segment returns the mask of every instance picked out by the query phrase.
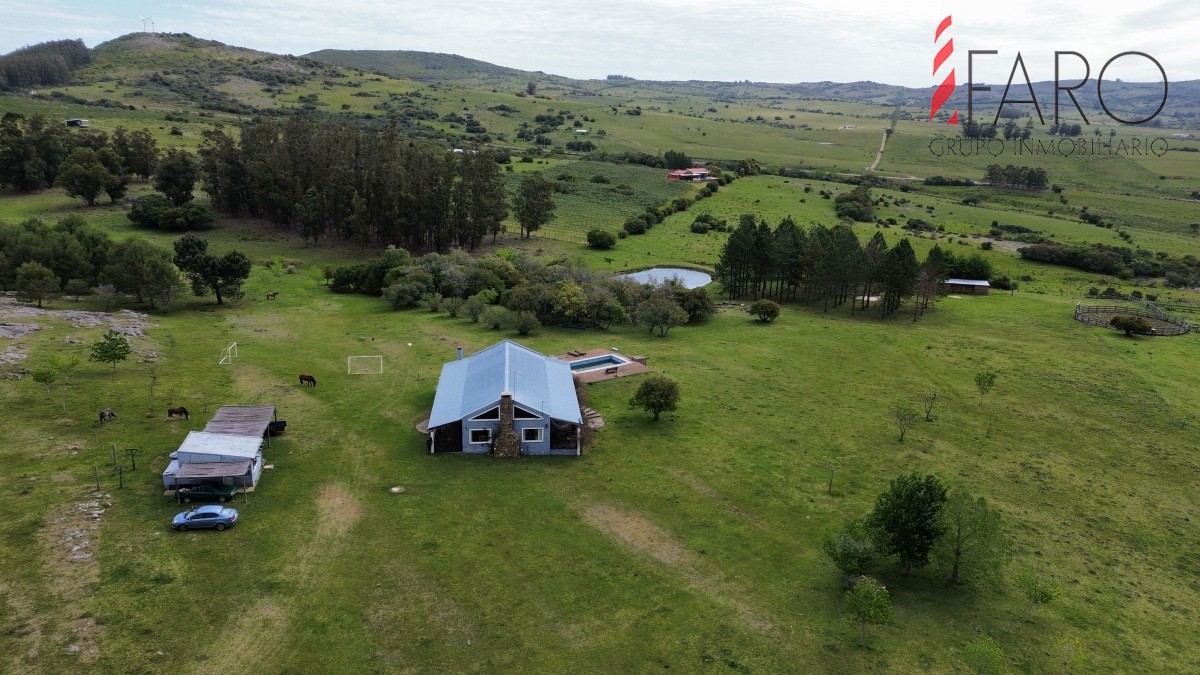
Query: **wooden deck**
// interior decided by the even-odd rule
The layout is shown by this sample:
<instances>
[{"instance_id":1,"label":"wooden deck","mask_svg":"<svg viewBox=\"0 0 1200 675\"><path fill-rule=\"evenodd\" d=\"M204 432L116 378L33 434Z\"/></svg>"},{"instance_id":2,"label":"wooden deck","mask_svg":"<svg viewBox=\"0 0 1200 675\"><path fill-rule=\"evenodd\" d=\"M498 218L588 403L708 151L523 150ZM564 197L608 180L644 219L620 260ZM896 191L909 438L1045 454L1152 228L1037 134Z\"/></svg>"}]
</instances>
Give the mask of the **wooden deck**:
<instances>
[{"instance_id":1,"label":"wooden deck","mask_svg":"<svg viewBox=\"0 0 1200 675\"><path fill-rule=\"evenodd\" d=\"M587 350L576 350L575 352L556 356L557 359L571 363L582 360L607 355L616 355L629 361L618 366L603 368L575 374L581 381L587 384L614 379L620 377L643 374L653 371L644 362L640 362L636 359L644 361L646 357L636 356L630 356L605 348Z\"/></svg>"}]
</instances>

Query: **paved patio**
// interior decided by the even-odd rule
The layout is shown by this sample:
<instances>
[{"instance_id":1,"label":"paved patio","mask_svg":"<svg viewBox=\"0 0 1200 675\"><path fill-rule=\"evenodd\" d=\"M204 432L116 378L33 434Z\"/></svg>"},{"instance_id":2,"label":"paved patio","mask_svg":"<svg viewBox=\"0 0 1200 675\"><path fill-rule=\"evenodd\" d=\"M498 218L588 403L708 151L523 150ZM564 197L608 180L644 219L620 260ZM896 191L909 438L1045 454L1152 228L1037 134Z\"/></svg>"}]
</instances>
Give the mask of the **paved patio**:
<instances>
[{"instance_id":1,"label":"paved patio","mask_svg":"<svg viewBox=\"0 0 1200 675\"><path fill-rule=\"evenodd\" d=\"M653 371L646 364L646 356L629 356L608 348L599 348L588 350L577 350L571 354L565 354L554 356L558 359L570 363L581 360L608 355L616 355L629 360L628 362L611 368L603 368L575 374L581 381L587 384L614 379L620 377L643 374ZM613 372L606 372L615 369Z\"/></svg>"}]
</instances>

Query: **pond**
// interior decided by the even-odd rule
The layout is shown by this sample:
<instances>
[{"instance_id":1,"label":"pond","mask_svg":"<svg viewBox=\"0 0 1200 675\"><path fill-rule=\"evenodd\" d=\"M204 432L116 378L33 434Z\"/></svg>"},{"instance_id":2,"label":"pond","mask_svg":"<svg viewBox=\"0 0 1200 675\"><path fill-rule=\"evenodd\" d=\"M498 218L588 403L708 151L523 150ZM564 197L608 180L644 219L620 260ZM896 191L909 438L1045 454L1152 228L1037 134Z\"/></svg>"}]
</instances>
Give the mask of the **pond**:
<instances>
[{"instance_id":1,"label":"pond","mask_svg":"<svg viewBox=\"0 0 1200 675\"><path fill-rule=\"evenodd\" d=\"M712 282L712 277L707 273L690 269L667 267L660 267L622 275L642 283L660 284L676 277L685 288L691 289L704 286Z\"/></svg>"}]
</instances>

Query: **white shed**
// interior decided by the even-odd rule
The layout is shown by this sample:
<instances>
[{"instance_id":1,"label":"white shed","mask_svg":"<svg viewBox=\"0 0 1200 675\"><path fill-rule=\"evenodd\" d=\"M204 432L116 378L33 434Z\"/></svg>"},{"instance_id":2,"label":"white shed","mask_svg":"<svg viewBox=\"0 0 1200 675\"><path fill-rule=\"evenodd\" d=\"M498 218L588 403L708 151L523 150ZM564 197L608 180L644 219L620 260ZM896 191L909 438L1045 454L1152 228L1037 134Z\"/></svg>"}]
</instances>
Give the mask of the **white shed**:
<instances>
[{"instance_id":1,"label":"white shed","mask_svg":"<svg viewBox=\"0 0 1200 675\"><path fill-rule=\"evenodd\" d=\"M262 437L236 434L190 431L163 474L164 489L174 489L182 485L192 485L206 481L217 481L227 485L250 487L256 485L261 475L263 464L262 449Z\"/></svg>"}]
</instances>

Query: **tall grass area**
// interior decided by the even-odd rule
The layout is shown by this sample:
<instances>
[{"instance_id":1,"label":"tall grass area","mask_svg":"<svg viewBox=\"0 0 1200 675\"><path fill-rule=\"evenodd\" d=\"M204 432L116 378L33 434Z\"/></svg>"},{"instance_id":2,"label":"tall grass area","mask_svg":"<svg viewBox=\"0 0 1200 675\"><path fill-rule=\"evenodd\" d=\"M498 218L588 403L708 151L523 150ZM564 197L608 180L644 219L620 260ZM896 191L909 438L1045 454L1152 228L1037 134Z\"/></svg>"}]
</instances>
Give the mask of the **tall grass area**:
<instances>
[{"instance_id":1,"label":"tall grass area","mask_svg":"<svg viewBox=\"0 0 1200 675\"><path fill-rule=\"evenodd\" d=\"M1058 670L1060 639L1078 639L1097 670L1192 670L1200 666L1191 644L1197 619L1185 609L1200 601L1187 525L1200 515L1191 477L1200 466L1185 440L1195 419L1185 370L1196 338L1130 339L1071 321L1072 299L1032 295L946 299L915 325L903 314L888 322L794 306L767 327L734 310L658 339L636 328L582 332L548 328L523 342L548 354L603 345L650 356L650 365L682 383L682 407L659 423L627 405L637 378L591 385L588 394L608 424L582 459L497 461L484 457L428 456L413 424L428 414L440 365L463 343L469 353L508 335L424 311L391 312L381 300L332 294L304 274L275 276L259 267L248 284L248 300L220 310L202 300L155 318L135 357L116 369L84 362L65 400L27 378L0 387L4 416L0 508L13 515L0 524L5 613L14 629L0 634L7 669L55 671L359 670L586 672L647 669L853 672L956 669L961 644L978 632L996 638L1015 671ZM1013 586L948 588L933 567L906 577L889 564L878 570L893 596L898 619L860 650L841 604L840 578L818 548L820 532L841 519L865 512L892 476L912 470L932 472L1001 508L1017 548L1011 569L1037 568L1064 592L1025 623L1025 602ZM243 522L228 532L173 533L167 527L177 508L162 492L160 473L170 451L220 403L275 403L289 428L266 452L267 471L258 490L237 500ZM34 368L63 350L80 354L102 331L38 317L44 329L20 339ZM933 389L943 394L933 423L920 422L899 445L887 409L892 400ZM97 466L108 504L87 547L95 561L72 561L70 532L88 523L74 505L91 499ZM383 376L345 376L345 355L383 354ZM142 449L121 491L111 467L111 445ZM981 406L971 378L983 368L999 373L998 386ZM226 343L238 341L240 357L229 367L216 364ZM103 405L119 410L119 420L100 428L92 419ZM164 419L165 407L183 404L194 412L190 421ZM826 494L825 456L839 457L831 494ZM317 389L296 386L299 371L317 375ZM257 301L268 287L282 291L277 301Z\"/></svg>"}]
</instances>

